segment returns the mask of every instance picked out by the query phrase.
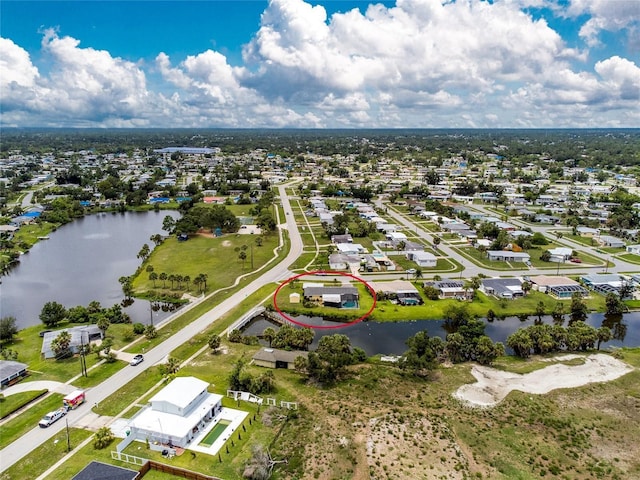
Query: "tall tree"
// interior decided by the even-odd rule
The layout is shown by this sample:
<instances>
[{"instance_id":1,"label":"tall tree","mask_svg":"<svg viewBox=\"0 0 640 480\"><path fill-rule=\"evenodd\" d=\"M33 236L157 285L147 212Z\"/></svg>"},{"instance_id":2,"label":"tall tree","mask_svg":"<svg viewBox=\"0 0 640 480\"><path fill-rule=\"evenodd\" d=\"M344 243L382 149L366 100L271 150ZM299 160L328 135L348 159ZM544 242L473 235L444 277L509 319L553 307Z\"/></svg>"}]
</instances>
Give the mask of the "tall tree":
<instances>
[{"instance_id":1,"label":"tall tree","mask_svg":"<svg viewBox=\"0 0 640 480\"><path fill-rule=\"evenodd\" d=\"M573 321L584 321L587 317L588 310L587 306L582 297L580 293L577 292L572 295L571 301L570 312L572 322Z\"/></svg>"},{"instance_id":2,"label":"tall tree","mask_svg":"<svg viewBox=\"0 0 640 480\"><path fill-rule=\"evenodd\" d=\"M40 319L46 327L51 328L55 327L66 318L67 312L64 306L57 302L53 301L45 303L39 316Z\"/></svg>"},{"instance_id":3,"label":"tall tree","mask_svg":"<svg viewBox=\"0 0 640 480\"><path fill-rule=\"evenodd\" d=\"M0 342L7 342L11 341L18 331L16 324L16 318L12 316L9 316L0 318Z\"/></svg>"}]
</instances>

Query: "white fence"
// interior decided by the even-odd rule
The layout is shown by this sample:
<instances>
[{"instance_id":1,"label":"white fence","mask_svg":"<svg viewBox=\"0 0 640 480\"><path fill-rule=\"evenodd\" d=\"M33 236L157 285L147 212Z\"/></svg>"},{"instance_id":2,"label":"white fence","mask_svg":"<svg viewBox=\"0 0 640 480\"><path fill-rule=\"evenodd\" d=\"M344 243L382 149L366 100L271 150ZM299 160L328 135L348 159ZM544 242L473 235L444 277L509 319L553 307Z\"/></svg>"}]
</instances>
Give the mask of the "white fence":
<instances>
[{"instance_id":1,"label":"white fence","mask_svg":"<svg viewBox=\"0 0 640 480\"><path fill-rule=\"evenodd\" d=\"M111 451L111 459L117 460L141 466L145 464L148 460L148 459L127 454L115 451Z\"/></svg>"}]
</instances>

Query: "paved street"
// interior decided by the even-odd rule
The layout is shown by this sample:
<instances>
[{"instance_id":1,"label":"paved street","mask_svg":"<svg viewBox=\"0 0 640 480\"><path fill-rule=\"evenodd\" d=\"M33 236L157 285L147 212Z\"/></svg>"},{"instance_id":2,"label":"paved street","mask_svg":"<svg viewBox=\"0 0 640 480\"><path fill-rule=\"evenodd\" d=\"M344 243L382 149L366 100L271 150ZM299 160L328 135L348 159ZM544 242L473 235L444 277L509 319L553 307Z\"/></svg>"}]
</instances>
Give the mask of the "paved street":
<instances>
[{"instance_id":1,"label":"paved street","mask_svg":"<svg viewBox=\"0 0 640 480\"><path fill-rule=\"evenodd\" d=\"M302 241L295 223L289 200L285 191L285 186L280 186L279 190L291 243L291 249L285 260L276 265L257 279L242 288L233 295L161 344L145 353L145 361L136 367L128 366L118 372L102 383L88 390L87 395L87 404L69 412L66 418L70 426L85 424L84 417L92 414L90 406L103 401L131 381L146 369L162 361L173 350L189 340L197 333L206 329L209 325L234 308L246 297L265 285L289 277L288 267L302 252ZM43 443L65 428L65 422L59 421L45 429L36 427L0 451L0 471L6 470Z\"/></svg>"},{"instance_id":2,"label":"paved street","mask_svg":"<svg viewBox=\"0 0 640 480\"><path fill-rule=\"evenodd\" d=\"M446 256L454 259L463 265L464 270L454 275L469 278L482 274L490 276L498 276L506 274L504 270L493 270L477 265L460 255L442 241L437 249ZM610 273L615 273L640 271L640 267L609 255L604 255L595 251L599 247L591 247L583 245L563 237L559 242L576 250L583 250L596 257L613 262L614 266L605 269ZM433 234L422 229L392 208L387 208L387 214L408 230L415 232L419 237L425 239L428 243L433 243ZM508 271L508 275L551 275L556 273L556 269L526 268L516 268ZM578 266L574 268L561 268L562 275L571 275L587 273L591 271L596 272L603 272L606 267L594 267ZM537 231L549 236L549 225L533 225L510 218L509 222L520 227L530 227L533 232ZM473 208L492 216L496 216L496 213L474 204ZM375 204L380 208L384 209L385 205L380 201Z\"/></svg>"}]
</instances>

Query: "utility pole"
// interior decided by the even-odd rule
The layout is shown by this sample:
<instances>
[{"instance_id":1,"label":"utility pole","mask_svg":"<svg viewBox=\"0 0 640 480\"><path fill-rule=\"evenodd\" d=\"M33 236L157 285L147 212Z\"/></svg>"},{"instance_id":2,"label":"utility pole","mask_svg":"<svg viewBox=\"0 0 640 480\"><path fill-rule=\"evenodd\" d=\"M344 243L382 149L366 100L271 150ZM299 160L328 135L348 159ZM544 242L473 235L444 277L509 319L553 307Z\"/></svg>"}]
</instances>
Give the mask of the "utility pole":
<instances>
[{"instance_id":1,"label":"utility pole","mask_svg":"<svg viewBox=\"0 0 640 480\"><path fill-rule=\"evenodd\" d=\"M251 267L252 271L254 268L253 249L253 244L251 244L250 247L250 251Z\"/></svg>"},{"instance_id":2,"label":"utility pole","mask_svg":"<svg viewBox=\"0 0 640 480\"><path fill-rule=\"evenodd\" d=\"M81 343L80 354L81 372L82 376L83 376L87 377L88 375L86 364L85 350L84 343L84 337L83 333L85 332L80 332L80 337Z\"/></svg>"},{"instance_id":3,"label":"utility pole","mask_svg":"<svg viewBox=\"0 0 640 480\"><path fill-rule=\"evenodd\" d=\"M70 438L69 429L68 420L69 419L65 418L66 426L67 448L67 452L70 452L71 450Z\"/></svg>"}]
</instances>

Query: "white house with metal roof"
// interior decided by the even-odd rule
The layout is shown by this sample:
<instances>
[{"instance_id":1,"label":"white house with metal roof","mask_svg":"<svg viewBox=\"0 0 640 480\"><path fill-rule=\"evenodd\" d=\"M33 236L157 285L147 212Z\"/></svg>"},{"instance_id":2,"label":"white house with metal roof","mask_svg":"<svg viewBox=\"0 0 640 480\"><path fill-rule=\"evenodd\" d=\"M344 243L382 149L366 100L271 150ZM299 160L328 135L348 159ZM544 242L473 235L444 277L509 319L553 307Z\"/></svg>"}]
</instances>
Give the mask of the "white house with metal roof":
<instances>
[{"instance_id":1,"label":"white house with metal roof","mask_svg":"<svg viewBox=\"0 0 640 480\"><path fill-rule=\"evenodd\" d=\"M195 377L177 377L159 392L150 399L150 405L138 413L129 424L131 438L143 441L156 442L186 448L203 428L222 411L222 396L207 392L208 383Z\"/></svg>"}]
</instances>

